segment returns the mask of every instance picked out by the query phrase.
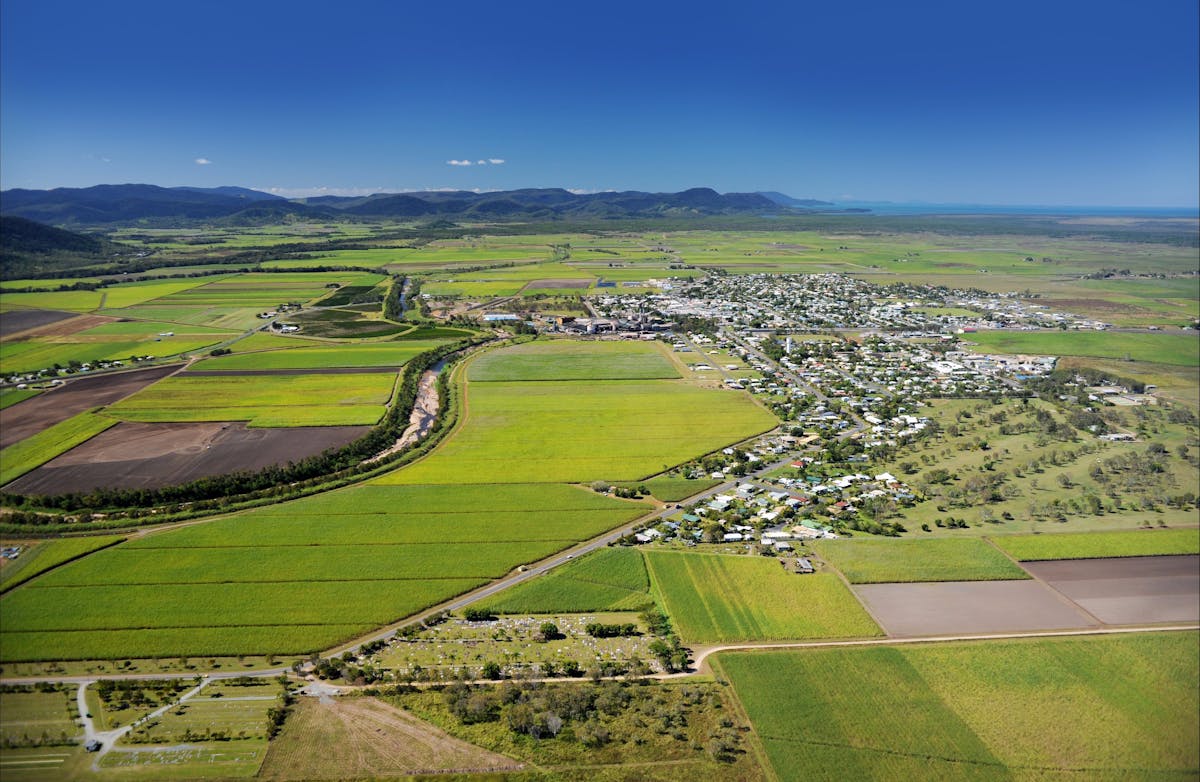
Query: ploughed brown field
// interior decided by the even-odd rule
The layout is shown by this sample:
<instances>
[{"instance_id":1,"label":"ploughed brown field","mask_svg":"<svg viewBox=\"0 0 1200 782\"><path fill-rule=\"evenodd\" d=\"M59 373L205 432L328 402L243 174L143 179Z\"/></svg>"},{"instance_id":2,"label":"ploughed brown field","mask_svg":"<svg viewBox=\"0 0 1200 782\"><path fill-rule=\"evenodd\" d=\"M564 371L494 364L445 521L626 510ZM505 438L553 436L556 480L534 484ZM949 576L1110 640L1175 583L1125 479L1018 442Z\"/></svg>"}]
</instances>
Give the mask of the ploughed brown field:
<instances>
[{"instance_id":1,"label":"ploughed brown field","mask_svg":"<svg viewBox=\"0 0 1200 782\"><path fill-rule=\"evenodd\" d=\"M85 377L67 381L64 385L6 408L0 411L0 448L4 448L40 432L77 414L96 407L112 404L179 370L182 365L177 364L146 369Z\"/></svg>"},{"instance_id":2,"label":"ploughed brown field","mask_svg":"<svg viewBox=\"0 0 1200 782\"><path fill-rule=\"evenodd\" d=\"M77 317L79 313L51 310L35 310L16 310L0 313L0 337L16 334Z\"/></svg>"},{"instance_id":3,"label":"ploughed brown field","mask_svg":"<svg viewBox=\"0 0 1200 782\"><path fill-rule=\"evenodd\" d=\"M1035 577L1042 579L1104 623L1125 624L1175 621L1200 621L1200 557L1193 555L1075 560L1061 560L1021 563Z\"/></svg>"},{"instance_id":4,"label":"ploughed brown field","mask_svg":"<svg viewBox=\"0 0 1200 782\"><path fill-rule=\"evenodd\" d=\"M1200 557L1189 555L1051 561L1020 563L1036 580L884 584L856 585L854 589L889 636L897 637L1015 632L1139 624L1200 621Z\"/></svg>"},{"instance_id":5,"label":"ploughed brown field","mask_svg":"<svg viewBox=\"0 0 1200 782\"><path fill-rule=\"evenodd\" d=\"M7 490L25 494L54 495L75 492L87 492L101 487L122 489L153 488L181 484L204 477L244 470L254 470L298 460L344 445L361 436L372 427L365 426L296 427L292 428L248 428L244 422L164 423L144 423L122 422L8 484Z\"/></svg>"}]
</instances>

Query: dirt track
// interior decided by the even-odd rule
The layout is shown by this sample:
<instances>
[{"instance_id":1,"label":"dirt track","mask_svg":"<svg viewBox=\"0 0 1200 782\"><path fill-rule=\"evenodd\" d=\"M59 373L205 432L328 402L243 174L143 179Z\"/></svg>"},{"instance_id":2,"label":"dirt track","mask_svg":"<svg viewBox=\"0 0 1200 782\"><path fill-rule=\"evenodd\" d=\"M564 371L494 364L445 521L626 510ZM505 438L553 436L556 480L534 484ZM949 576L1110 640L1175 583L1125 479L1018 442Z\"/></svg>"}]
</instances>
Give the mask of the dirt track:
<instances>
[{"instance_id":1,"label":"dirt track","mask_svg":"<svg viewBox=\"0 0 1200 782\"><path fill-rule=\"evenodd\" d=\"M156 424L123 422L8 484L7 489L21 493L47 495L90 491L97 488L154 488L185 483L199 478L242 470L254 470L298 460L350 442L371 429L365 426L276 428L247 428L244 422L219 423L178 423Z\"/></svg>"},{"instance_id":2,"label":"dirt track","mask_svg":"<svg viewBox=\"0 0 1200 782\"><path fill-rule=\"evenodd\" d=\"M5 448L85 410L114 403L150 384L177 371L182 365L176 364L143 370L91 376L68 381L65 385L24 401L0 411L0 448Z\"/></svg>"}]
</instances>

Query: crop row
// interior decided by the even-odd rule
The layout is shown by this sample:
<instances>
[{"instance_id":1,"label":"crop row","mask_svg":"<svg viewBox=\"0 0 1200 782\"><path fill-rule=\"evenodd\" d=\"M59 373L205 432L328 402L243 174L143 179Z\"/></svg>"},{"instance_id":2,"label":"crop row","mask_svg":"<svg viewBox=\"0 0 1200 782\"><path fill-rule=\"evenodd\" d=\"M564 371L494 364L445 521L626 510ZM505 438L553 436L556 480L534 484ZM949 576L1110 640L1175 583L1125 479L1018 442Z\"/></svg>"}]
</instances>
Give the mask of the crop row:
<instances>
[{"instance_id":1,"label":"crop row","mask_svg":"<svg viewBox=\"0 0 1200 782\"><path fill-rule=\"evenodd\" d=\"M795 575L783 569L775 558L646 551L645 556L655 594L662 600L682 640L693 642L703 642L876 636L882 633L848 589L833 573Z\"/></svg>"},{"instance_id":2,"label":"crop row","mask_svg":"<svg viewBox=\"0 0 1200 782\"><path fill-rule=\"evenodd\" d=\"M781 780L901 778L936 779L1075 778L1084 779L1169 778L1191 774L1200 760L1200 744L1194 740L1199 691L1180 682L1195 682L1200 672L1194 633L1157 633L1132 636L1048 639L760 653L722 653L714 665L729 678L763 741L769 760Z\"/></svg>"}]
</instances>

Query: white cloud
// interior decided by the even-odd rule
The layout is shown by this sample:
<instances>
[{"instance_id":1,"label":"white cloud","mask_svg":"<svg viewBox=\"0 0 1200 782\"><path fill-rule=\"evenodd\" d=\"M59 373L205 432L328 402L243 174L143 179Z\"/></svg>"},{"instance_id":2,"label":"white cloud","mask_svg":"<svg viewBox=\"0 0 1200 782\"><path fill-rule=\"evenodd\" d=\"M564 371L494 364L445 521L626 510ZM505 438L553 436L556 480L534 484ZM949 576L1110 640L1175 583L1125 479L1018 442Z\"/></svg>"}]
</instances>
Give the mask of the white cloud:
<instances>
[{"instance_id":1,"label":"white cloud","mask_svg":"<svg viewBox=\"0 0 1200 782\"><path fill-rule=\"evenodd\" d=\"M100 160L104 163L110 163L112 162L111 158L107 157L101 157Z\"/></svg>"},{"instance_id":2,"label":"white cloud","mask_svg":"<svg viewBox=\"0 0 1200 782\"><path fill-rule=\"evenodd\" d=\"M472 161L468 160L458 160L452 159L446 161L448 165L455 166L469 166L473 165Z\"/></svg>"},{"instance_id":3,"label":"white cloud","mask_svg":"<svg viewBox=\"0 0 1200 782\"><path fill-rule=\"evenodd\" d=\"M489 158L488 162L493 165L501 165L505 163L505 159L493 158Z\"/></svg>"},{"instance_id":4,"label":"white cloud","mask_svg":"<svg viewBox=\"0 0 1200 782\"><path fill-rule=\"evenodd\" d=\"M200 165L210 165L213 161L203 157L199 157L194 160L195 164Z\"/></svg>"},{"instance_id":5,"label":"white cloud","mask_svg":"<svg viewBox=\"0 0 1200 782\"><path fill-rule=\"evenodd\" d=\"M476 165L486 165L489 163L485 160L478 160Z\"/></svg>"}]
</instances>

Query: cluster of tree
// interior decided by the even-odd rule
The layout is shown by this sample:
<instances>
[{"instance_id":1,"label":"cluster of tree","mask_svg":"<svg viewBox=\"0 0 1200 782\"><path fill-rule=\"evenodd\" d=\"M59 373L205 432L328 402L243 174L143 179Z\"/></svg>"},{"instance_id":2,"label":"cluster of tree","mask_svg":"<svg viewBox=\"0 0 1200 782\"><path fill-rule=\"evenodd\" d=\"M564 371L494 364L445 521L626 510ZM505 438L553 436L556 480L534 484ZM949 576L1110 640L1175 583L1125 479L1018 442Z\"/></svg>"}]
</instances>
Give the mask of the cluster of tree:
<instances>
[{"instance_id":1,"label":"cluster of tree","mask_svg":"<svg viewBox=\"0 0 1200 782\"><path fill-rule=\"evenodd\" d=\"M294 697L286 687L286 677L281 677L285 683L280 705L268 709L266 732L268 740L273 739L280 733L292 709L294 702Z\"/></svg>"},{"instance_id":2,"label":"cluster of tree","mask_svg":"<svg viewBox=\"0 0 1200 782\"><path fill-rule=\"evenodd\" d=\"M602 623L589 623L585 626L585 630L588 635L594 638L627 637L641 635L635 623L614 624Z\"/></svg>"},{"instance_id":3,"label":"cluster of tree","mask_svg":"<svg viewBox=\"0 0 1200 782\"><path fill-rule=\"evenodd\" d=\"M463 617L468 621L478 622L487 621L493 621L497 619L496 614L492 611L487 609L475 607L469 607L463 610Z\"/></svg>"},{"instance_id":4,"label":"cluster of tree","mask_svg":"<svg viewBox=\"0 0 1200 782\"><path fill-rule=\"evenodd\" d=\"M592 685L509 682L499 686L455 684L444 689L443 696L447 711L463 724L496 723L514 733L540 740L576 741L586 747L597 748L616 742L642 744L647 738L637 732L642 729L679 740L689 740L694 722L705 712L720 707L720 698L700 687L667 688L641 683L606 681ZM742 752L740 732L730 718L724 718L710 733L706 747L715 759L729 762Z\"/></svg>"},{"instance_id":5,"label":"cluster of tree","mask_svg":"<svg viewBox=\"0 0 1200 782\"><path fill-rule=\"evenodd\" d=\"M131 707L156 706L163 702L171 700L180 693L195 685L191 680L168 679L158 680L115 680L103 679L95 683L95 691L106 706L119 710Z\"/></svg>"},{"instance_id":6,"label":"cluster of tree","mask_svg":"<svg viewBox=\"0 0 1200 782\"><path fill-rule=\"evenodd\" d=\"M384 298L382 312L385 319L394 321L398 321L403 317L403 313L402 295L405 283L405 279L398 275L393 277L392 281ZM418 284L414 281L414 285Z\"/></svg>"}]
</instances>

